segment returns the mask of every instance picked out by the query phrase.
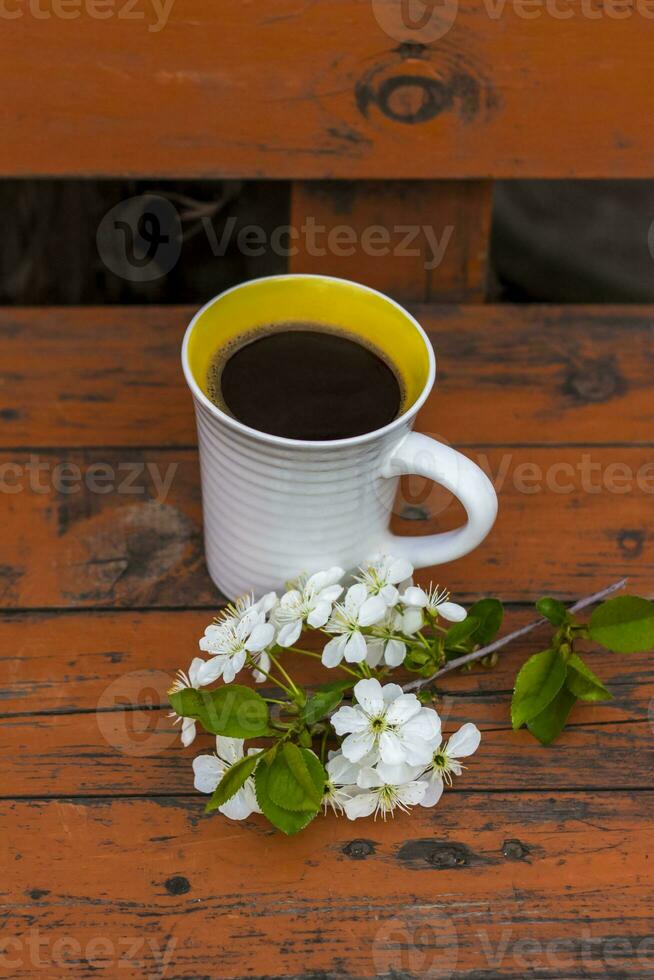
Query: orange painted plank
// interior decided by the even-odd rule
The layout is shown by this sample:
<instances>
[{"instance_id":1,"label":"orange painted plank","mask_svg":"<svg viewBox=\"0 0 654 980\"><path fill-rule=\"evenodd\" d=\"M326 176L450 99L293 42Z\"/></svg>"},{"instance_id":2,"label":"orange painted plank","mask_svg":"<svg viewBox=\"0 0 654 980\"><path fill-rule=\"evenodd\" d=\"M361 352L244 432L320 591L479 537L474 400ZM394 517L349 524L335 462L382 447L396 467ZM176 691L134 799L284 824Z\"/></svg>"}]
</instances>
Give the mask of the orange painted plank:
<instances>
[{"instance_id":1,"label":"orange painted plank","mask_svg":"<svg viewBox=\"0 0 654 980\"><path fill-rule=\"evenodd\" d=\"M0 573L0 608L215 606L220 600L204 569L199 480L195 450L112 450L12 453L12 483L23 490L0 495L5 522ZM645 594L654 592L651 552L654 535L652 503L654 484L651 450L645 448L519 448L467 450L494 478L500 499L499 519L488 538L474 553L450 565L418 573L421 583L436 578L464 599L492 593L505 600L530 601L544 592L575 599L628 575L632 590ZM403 484L393 523L396 533L423 533L451 528L463 519L447 495L418 480ZM34 459L44 468L36 473Z\"/></svg>"},{"instance_id":2,"label":"orange painted plank","mask_svg":"<svg viewBox=\"0 0 654 980\"><path fill-rule=\"evenodd\" d=\"M621 977L645 980L653 975L650 850L652 793L496 794L489 796L458 792L437 808L386 822L317 819L306 832L291 840L270 832L259 818L240 824L202 815L193 800L147 800L15 802L0 805L3 896L10 910L2 931L13 979L30 980L37 974L32 950L40 955L40 971L53 980L72 976L85 980L103 973L138 980L144 976L199 978L334 976L471 977L490 980L507 977Z\"/></svg>"},{"instance_id":3,"label":"orange painted plank","mask_svg":"<svg viewBox=\"0 0 654 980\"><path fill-rule=\"evenodd\" d=\"M7 5L0 50L0 83L13 94L1 106L0 172L6 175L66 175L317 178L556 177L650 177L653 145L652 129L642 122L654 116L654 91L643 82L650 68L651 9L644 3L603 5L588 11L576 2L557 7L481 0L427 9L425 29L413 29L399 0L313 0L275 0L273 6L227 0L218 5L196 0L170 4L120 3L107 7L80 0L78 4L41 3L35 16L27 5Z\"/></svg>"},{"instance_id":4,"label":"orange painted plank","mask_svg":"<svg viewBox=\"0 0 654 980\"><path fill-rule=\"evenodd\" d=\"M431 335L438 362L437 388L419 418L419 427L457 444L653 442L654 404L651 392L654 313L651 307L464 307L431 305L411 307ZM188 445L196 441L191 399L182 377L178 354L184 329L193 312L191 308L107 307L0 311L0 362L4 368L0 386L1 446Z\"/></svg>"},{"instance_id":5,"label":"orange painted plank","mask_svg":"<svg viewBox=\"0 0 654 980\"><path fill-rule=\"evenodd\" d=\"M289 272L325 274L352 279L385 292L401 302L481 302L485 299L493 183L489 181L353 181L310 182L294 181L291 190L291 227L307 230L293 242L289 265Z\"/></svg>"},{"instance_id":6,"label":"orange painted plank","mask_svg":"<svg viewBox=\"0 0 654 980\"><path fill-rule=\"evenodd\" d=\"M149 611L145 612L103 610L62 615L58 613L20 613L0 617L0 714L73 712L82 709L122 710L126 706L147 710L167 703L166 692L177 669L188 665L197 652L197 642L211 618L210 610ZM506 723L508 695L520 664L532 653L544 648L551 633L543 627L507 647L494 670L476 668L473 672L453 672L442 678L437 688L444 697L437 710L449 720L455 709L464 715L469 705L479 724ZM613 703L581 706L572 718L576 722L587 724L603 721L643 720L648 717L648 694L654 685L654 662L649 654L619 657L588 646L588 662L614 693ZM293 672L306 686L324 681L323 669L317 661L287 653ZM507 609L501 636L537 618L534 609ZM306 643L311 649L320 650L320 641L312 637Z\"/></svg>"}]
</instances>

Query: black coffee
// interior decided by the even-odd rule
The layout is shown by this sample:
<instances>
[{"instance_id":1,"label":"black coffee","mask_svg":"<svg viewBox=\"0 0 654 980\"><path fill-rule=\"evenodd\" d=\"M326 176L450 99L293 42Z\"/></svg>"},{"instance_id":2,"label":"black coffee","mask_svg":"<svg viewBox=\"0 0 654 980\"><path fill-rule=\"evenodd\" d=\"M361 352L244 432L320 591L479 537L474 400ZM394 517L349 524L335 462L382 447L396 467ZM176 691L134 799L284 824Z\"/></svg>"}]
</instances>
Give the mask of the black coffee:
<instances>
[{"instance_id":1,"label":"black coffee","mask_svg":"<svg viewBox=\"0 0 654 980\"><path fill-rule=\"evenodd\" d=\"M402 386L393 368L381 352L367 346L345 333L312 323L270 324L243 336L215 355L208 377L208 395L215 404L246 425L263 432L298 440L332 440L360 435L384 426L399 415L403 399Z\"/></svg>"}]
</instances>

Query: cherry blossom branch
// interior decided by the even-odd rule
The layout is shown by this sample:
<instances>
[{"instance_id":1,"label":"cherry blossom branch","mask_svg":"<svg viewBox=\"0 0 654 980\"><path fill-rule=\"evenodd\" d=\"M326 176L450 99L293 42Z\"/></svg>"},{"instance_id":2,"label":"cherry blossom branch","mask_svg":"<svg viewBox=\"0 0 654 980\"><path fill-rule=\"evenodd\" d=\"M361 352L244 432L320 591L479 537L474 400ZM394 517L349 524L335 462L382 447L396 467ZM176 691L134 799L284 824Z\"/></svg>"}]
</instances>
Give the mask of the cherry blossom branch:
<instances>
[{"instance_id":1,"label":"cherry blossom branch","mask_svg":"<svg viewBox=\"0 0 654 980\"><path fill-rule=\"evenodd\" d=\"M405 692L417 691L430 684L443 675L467 664L479 660L500 649L514 640L547 623L547 619L541 618L473 652L450 661L428 678L417 680L402 686ZM574 613L596 603L624 587L628 580L625 578L616 582L604 589L580 600L569 608L569 612Z\"/></svg>"}]
</instances>

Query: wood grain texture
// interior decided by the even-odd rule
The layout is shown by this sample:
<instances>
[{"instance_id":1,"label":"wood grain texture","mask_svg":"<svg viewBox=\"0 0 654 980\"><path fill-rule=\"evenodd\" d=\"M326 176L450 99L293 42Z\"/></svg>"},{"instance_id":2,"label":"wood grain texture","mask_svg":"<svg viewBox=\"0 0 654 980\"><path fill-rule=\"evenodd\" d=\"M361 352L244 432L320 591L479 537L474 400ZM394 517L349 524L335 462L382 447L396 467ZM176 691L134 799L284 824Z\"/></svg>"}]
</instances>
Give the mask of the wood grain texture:
<instances>
[{"instance_id":1,"label":"wood grain texture","mask_svg":"<svg viewBox=\"0 0 654 980\"><path fill-rule=\"evenodd\" d=\"M454 445L523 443L554 445L569 443L653 443L654 405L652 398L654 315L650 307L411 306L431 336L438 360L437 386L420 416L418 427L450 440ZM196 443L191 399L180 371L179 351L184 330L194 311L189 308L113 308L0 310L0 362L4 368L0 386L1 447L94 446L176 446Z\"/></svg>"},{"instance_id":2,"label":"wood grain texture","mask_svg":"<svg viewBox=\"0 0 654 980\"><path fill-rule=\"evenodd\" d=\"M199 479L196 450L157 450L109 449L10 454L12 492L0 495L6 522L0 570L0 608L95 607L215 607L221 600L204 567ZM654 593L654 575L651 555L654 539L654 466L650 448L472 448L465 449L493 478L500 498L499 517L491 534L474 553L454 563L416 574L421 583L435 577L463 599L492 593L507 601L531 601L544 591L571 599L594 591L623 576L630 576L631 588L645 594ZM463 521L462 509L445 491L421 480L403 480L391 522L396 533L411 534L447 530Z\"/></svg>"},{"instance_id":3,"label":"wood grain texture","mask_svg":"<svg viewBox=\"0 0 654 980\"><path fill-rule=\"evenodd\" d=\"M291 227L298 230L296 251L289 259L289 272L326 274L351 279L380 290L402 302L482 302L485 298L491 211L492 185L491 181L368 181L308 182L294 181L291 193Z\"/></svg>"},{"instance_id":4,"label":"wood grain texture","mask_svg":"<svg viewBox=\"0 0 654 980\"><path fill-rule=\"evenodd\" d=\"M211 618L210 610L145 611L119 610L95 610L70 613L12 613L0 618L0 715L56 714L83 711L157 708L167 703L166 693L176 669L187 666L197 651L197 642ZM453 672L443 677L437 687L443 698L439 711L449 719L453 698L466 697L459 710L476 704L480 722L491 726L493 720L507 721L508 697L519 666L528 655L544 647L550 634L544 626L507 647L494 670L476 669L472 672ZM580 706L572 719L587 724L603 721L646 720L648 693L654 685L654 663L648 654L617 657L589 646L590 663L616 696L612 703ZM304 684L320 684L324 670L317 661L288 654ZM538 618L532 608L508 608L505 613L502 635ZM320 638L308 637L307 648L320 650Z\"/></svg>"},{"instance_id":5,"label":"wood grain texture","mask_svg":"<svg viewBox=\"0 0 654 980\"><path fill-rule=\"evenodd\" d=\"M442 979L501 980L508 977L577 980L654 976L654 946L647 856L653 842L649 825L653 793L500 794L492 797L456 792L437 811L415 812L409 820L373 821L317 820L300 838L282 839L256 818L241 825L203 816L196 802L171 798L155 800L13 802L0 806L3 894L12 904L12 916L3 935L14 979L35 977L34 947L49 978L110 976L187 978L428 976Z\"/></svg>"},{"instance_id":6,"label":"wood grain texture","mask_svg":"<svg viewBox=\"0 0 654 980\"><path fill-rule=\"evenodd\" d=\"M643 81L650 67L651 7L645 3L588 8L574 4L530 6L474 0L427 8L425 33L403 25L401 0L312 0L278 0L271 6L228 0L218 5L196 0L169 5L167 17L155 14L155 4L118 2L109 7L85 3L41 5L36 17L25 7L10 4L3 20L0 79L13 93L0 107L3 141L0 150L0 171L5 175L95 175L195 177L383 178L490 177L650 177L653 142L651 128L642 123L654 113L654 93ZM436 17L436 38L428 29Z\"/></svg>"},{"instance_id":7,"label":"wood grain texture","mask_svg":"<svg viewBox=\"0 0 654 980\"><path fill-rule=\"evenodd\" d=\"M650 657L589 653L589 661L616 696L609 704L576 706L561 740L547 750L507 725L514 674L525 656L546 642L542 631L510 648L496 670L446 676L440 688L445 733L472 719L483 731L481 746L464 775L436 808L386 822L317 819L303 835L287 841L257 816L241 824L203 815L203 798L192 789L191 758L212 747L206 735L185 751L166 711L171 672L194 656L198 637L220 601L203 568L197 459L190 401L181 381L177 352L188 310L12 311L0 315L2 466L0 569L0 722L0 859L3 870L0 969L14 980L69 977L298 978L321 980L386 977L476 980L647 980L654 977L654 924L651 909L653 667ZM439 386L422 415L419 428L465 447L496 479L501 515L492 535L475 554L437 572L465 602L489 592L523 604L546 592L572 599L629 574L632 591L653 594L651 309L477 309L429 307L418 310L432 334L439 361ZM420 481L404 481L395 507L394 530L403 533L447 528L462 517L445 495ZM506 631L533 618L530 608L509 608ZM299 669L307 684L318 679L311 661Z\"/></svg>"}]
</instances>

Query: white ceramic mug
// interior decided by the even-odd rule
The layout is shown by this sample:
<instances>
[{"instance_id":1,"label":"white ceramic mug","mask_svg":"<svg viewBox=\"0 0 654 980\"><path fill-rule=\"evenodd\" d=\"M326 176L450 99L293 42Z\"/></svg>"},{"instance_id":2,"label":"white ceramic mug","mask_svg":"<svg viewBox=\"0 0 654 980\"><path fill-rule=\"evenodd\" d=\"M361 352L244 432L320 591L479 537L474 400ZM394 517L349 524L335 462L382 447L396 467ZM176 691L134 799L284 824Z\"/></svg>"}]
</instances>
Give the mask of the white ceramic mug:
<instances>
[{"instance_id":1,"label":"white ceramic mug","mask_svg":"<svg viewBox=\"0 0 654 980\"><path fill-rule=\"evenodd\" d=\"M194 316L185 334L182 351L183 369L194 399L199 439L206 557L210 575L221 592L231 599L251 590L258 594L281 587L290 577L337 565L349 570L373 555L383 553L406 557L417 568L449 562L473 550L488 534L497 513L497 498L491 482L476 464L450 447L411 430L417 413L429 395L435 380L435 358L431 344L417 321L397 303L373 289L345 280L314 275L284 275L246 282L215 297ZM267 434L244 425L215 406L207 396L207 373L213 354L228 341L251 329L271 322L310 321L343 328L380 347L400 371L406 390L406 411L388 425L363 435L331 441L301 441ZM425 536L397 537L387 527L400 475L418 474L444 486L463 503L468 522L456 530Z\"/></svg>"}]
</instances>

